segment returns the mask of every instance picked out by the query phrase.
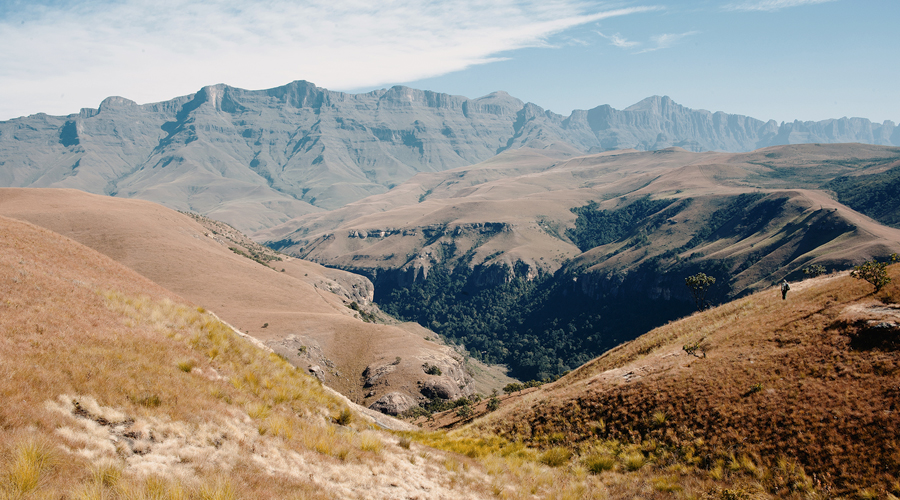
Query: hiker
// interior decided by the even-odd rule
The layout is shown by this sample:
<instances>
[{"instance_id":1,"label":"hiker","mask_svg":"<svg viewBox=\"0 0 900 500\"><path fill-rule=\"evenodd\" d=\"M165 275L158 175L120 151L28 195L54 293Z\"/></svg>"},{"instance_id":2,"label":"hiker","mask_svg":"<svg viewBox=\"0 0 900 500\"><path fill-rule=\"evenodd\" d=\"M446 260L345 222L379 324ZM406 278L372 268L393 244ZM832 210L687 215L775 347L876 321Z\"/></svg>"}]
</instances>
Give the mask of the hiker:
<instances>
[{"instance_id":1,"label":"hiker","mask_svg":"<svg viewBox=\"0 0 900 500\"><path fill-rule=\"evenodd\" d=\"M790 289L788 282L784 279L781 285L782 299L785 300L786 298L787 293Z\"/></svg>"}]
</instances>

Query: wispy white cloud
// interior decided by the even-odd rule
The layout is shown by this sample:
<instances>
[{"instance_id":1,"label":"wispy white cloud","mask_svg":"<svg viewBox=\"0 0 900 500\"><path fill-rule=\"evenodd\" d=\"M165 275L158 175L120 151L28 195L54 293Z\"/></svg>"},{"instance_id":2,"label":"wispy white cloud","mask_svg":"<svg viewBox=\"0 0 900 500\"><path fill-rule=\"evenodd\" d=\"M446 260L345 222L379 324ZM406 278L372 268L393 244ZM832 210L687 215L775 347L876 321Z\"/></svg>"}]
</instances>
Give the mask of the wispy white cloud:
<instances>
[{"instance_id":1,"label":"wispy white cloud","mask_svg":"<svg viewBox=\"0 0 900 500\"><path fill-rule=\"evenodd\" d=\"M678 43L682 39L688 36L692 36L700 32L696 31L690 31L685 33L673 34L663 34L652 36L650 39L652 45L651 46L640 51L641 53L654 51L669 48Z\"/></svg>"},{"instance_id":2,"label":"wispy white cloud","mask_svg":"<svg viewBox=\"0 0 900 500\"><path fill-rule=\"evenodd\" d=\"M612 45L621 48L631 48L640 45L640 42L630 41L622 37L618 33L611 35L606 35L601 32L597 32L600 36L610 41Z\"/></svg>"},{"instance_id":3,"label":"wispy white cloud","mask_svg":"<svg viewBox=\"0 0 900 500\"><path fill-rule=\"evenodd\" d=\"M799 6L826 3L838 0L754 0L738 3L727 4L723 9L738 11L776 11L786 8Z\"/></svg>"},{"instance_id":4,"label":"wispy white cloud","mask_svg":"<svg viewBox=\"0 0 900 500\"><path fill-rule=\"evenodd\" d=\"M683 38L700 33L697 31L689 31L689 32L674 34L663 34L651 36L647 43L628 40L617 33L613 35L607 35L601 32L597 32L598 35L610 41L611 45L625 49L636 49L643 47L645 48L635 51L634 53L642 53L651 52L672 47L674 45Z\"/></svg>"},{"instance_id":5,"label":"wispy white cloud","mask_svg":"<svg viewBox=\"0 0 900 500\"><path fill-rule=\"evenodd\" d=\"M267 88L301 78L332 89L347 89L431 77L498 60L511 50L547 45L548 37L573 27L616 16L624 16L658 9L654 7L604 9L584 0L502 0L491 2L476 0L400 0L373 2L366 0L331 0L247 2L243 0L76 0L72 2L18 2L0 13L0 39L5 41L0 56L0 119L41 111L57 115L72 112L83 106L94 106L107 95L121 95L140 102L153 102L196 91L204 84L225 83L245 88Z\"/></svg>"}]
</instances>

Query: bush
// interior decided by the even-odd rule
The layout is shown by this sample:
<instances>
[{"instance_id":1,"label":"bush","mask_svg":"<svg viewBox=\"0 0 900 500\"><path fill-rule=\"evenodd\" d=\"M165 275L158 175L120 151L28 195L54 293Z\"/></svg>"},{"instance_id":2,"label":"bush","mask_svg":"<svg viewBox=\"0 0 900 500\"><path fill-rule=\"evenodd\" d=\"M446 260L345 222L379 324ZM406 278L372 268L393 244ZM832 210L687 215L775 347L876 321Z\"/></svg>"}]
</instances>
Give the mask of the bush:
<instances>
[{"instance_id":1,"label":"bush","mask_svg":"<svg viewBox=\"0 0 900 500\"><path fill-rule=\"evenodd\" d=\"M488 401L486 408L487 408L488 412L492 412L496 410L500 407L501 402L497 396L496 389Z\"/></svg>"},{"instance_id":2,"label":"bush","mask_svg":"<svg viewBox=\"0 0 900 500\"><path fill-rule=\"evenodd\" d=\"M438 366L427 363L426 362L423 366L423 368L425 373L431 375L438 375L436 376L442 375L442 371L441 370Z\"/></svg>"},{"instance_id":3,"label":"bush","mask_svg":"<svg viewBox=\"0 0 900 500\"><path fill-rule=\"evenodd\" d=\"M516 383L508 383L503 389L504 393L509 394L520 391L524 388L522 384Z\"/></svg>"},{"instance_id":4,"label":"bush","mask_svg":"<svg viewBox=\"0 0 900 500\"><path fill-rule=\"evenodd\" d=\"M464 419L469 418L473 413L472 407L468 404L463 404L457 408L456 415Z\"/></svg>"},{"instance_id":5,"label":"bush","mask_svg":"<svg viewBox=\"0 0 900 500\"><path fill-rule=\"evenodd\" d=\"M334 418L334 422L340 425L345 426L350 424L353 416L351 411L348 409L344 409L338 416Z\"/></svg>"},{"instance_id":6,"label":"bush","mask_svg":"<svg viewBox=\"0 0 900 500\"><path fill-rule=\"evenodd\" d=\"M820 276L827 272L826 268L822 265L815 264L817 265L812 265L807 267L803 269L803 273L812 278Z\"/></svg>"},{"instance_id":7,"label":"bush","mask_svg":"<svg viewBox=\"0 0 900 500\"><path fill-rule=\"evenodd\" d=\"M875 260L867 261L860 265L854 267L854 269L850 274L853 278L865 280L874 286L876 293L892 281L887 275L887 262L879 262ZM892 254L892 261L897 261L897 254Z\"/></svg>"}]
</instances>

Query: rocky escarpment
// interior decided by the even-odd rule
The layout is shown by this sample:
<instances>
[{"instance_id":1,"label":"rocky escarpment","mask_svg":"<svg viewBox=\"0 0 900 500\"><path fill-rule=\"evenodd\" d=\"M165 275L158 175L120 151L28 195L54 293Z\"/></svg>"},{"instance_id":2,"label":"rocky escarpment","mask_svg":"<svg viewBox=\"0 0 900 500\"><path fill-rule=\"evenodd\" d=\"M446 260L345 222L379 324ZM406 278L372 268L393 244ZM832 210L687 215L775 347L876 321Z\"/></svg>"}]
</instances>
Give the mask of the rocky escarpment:
<instances>
[{"instance_id":1,"label":"rocky escarpment","mask_svg":"<svg viewBox=\"0 0 900 500\"><path fill-rule=\"evenodd\" d=\"M378 287L387 283L393 286L406 286L425 279L436 264L452 269L459 264L476 268L477 281L484 286L509 282L517 273L535 277L542 269L537 263L500 257L501 252L491 252L492 242L497 243L507 237L514 237L515 225L504 222L474 222L453 224L434 224L401 228L396 227L348 229L333 233L326 233L301 246L291 240L268 243L271 247L284 249L302 258L366 276ZM385 253L385 248L393 249Z\"/></svg>"},{"instance_id":2,"label":"rocky escarpment","mask_svg":"<svg viewBox=\"0 0 900 500\"><path fill-rule=\"evenodd\" d=\"M390 189L420 172L434 172L481 162L507 150L529 146L540 149L556 143L574 153L624 149L652 150L676 146L692 151L748 151L777 144L852 142L900 146L900 130L890 120L878 125L860 117L780 124L739 115L686 108L665 97L653 96L621 111L606 105L561 116L499 92L475 99L401 87L356 94L329 91L302 80L274 89L251 91L223 85L206 86L196 93L163 102L141 105L122 97L109 97L96 109L87 108L67 116L32 115L0 123L0 187L70 187L94 193L151 200L176 209L194 211L227 222L244 231L256 231L323 209L332 209Z\"/></svg>"}]
</instances>

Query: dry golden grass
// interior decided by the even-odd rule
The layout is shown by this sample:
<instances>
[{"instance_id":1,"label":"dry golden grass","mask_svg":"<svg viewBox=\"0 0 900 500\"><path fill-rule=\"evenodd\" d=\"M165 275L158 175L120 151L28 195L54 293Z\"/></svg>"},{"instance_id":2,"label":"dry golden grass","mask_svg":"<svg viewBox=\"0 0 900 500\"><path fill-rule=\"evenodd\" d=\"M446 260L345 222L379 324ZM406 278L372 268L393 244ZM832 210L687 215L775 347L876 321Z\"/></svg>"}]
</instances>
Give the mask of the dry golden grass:
<instances>
[{"instance_id":1,"label":"dry golden grass","mask_svg":"<svg viewBox=\"0 0 900 500\"><path fill-rule=\"evenodd\" d=\"M388 497L389 485L374 491L362 471L386 463L403 473L417 475L409 459L387 456L384 438L315 379L237 334L207 311L182 303L177 297L105 257L50 232L0 217L0 340L0 479L0 498L190 499ZM421 479L427 487L451 488L450 482L436 477ZM322 471L332 471L324 482L312 478ZM466 496L466 483L460 480L460 495ZM435 468L432 459L421 466Z\"/></svg>"}]
</instances>

